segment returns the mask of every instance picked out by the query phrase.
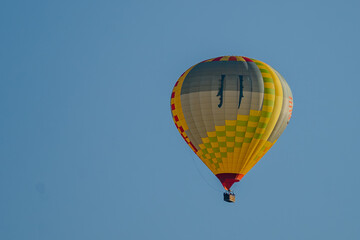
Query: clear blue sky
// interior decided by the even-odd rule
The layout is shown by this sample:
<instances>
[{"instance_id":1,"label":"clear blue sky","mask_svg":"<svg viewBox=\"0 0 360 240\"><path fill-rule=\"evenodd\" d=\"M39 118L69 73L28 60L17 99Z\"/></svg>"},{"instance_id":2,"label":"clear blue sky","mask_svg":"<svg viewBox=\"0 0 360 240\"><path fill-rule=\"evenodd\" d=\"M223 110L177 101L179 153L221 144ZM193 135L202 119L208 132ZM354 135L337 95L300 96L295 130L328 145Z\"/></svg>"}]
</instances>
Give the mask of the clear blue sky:
<instances>
[{"instance_id":1,"label":"clear blue sky","mask_svg":"<svg viewBox=\"0 0 360 240\"><path fill-rule=\"evenodd\" d=\"M360 1L211 1L31 1L3 0L0 6L0 239L8 240L151 239L220 239L224 238L293 240L334 239L360 240L360 185L358 143L360 114L359 105ZM223 202L220 184L196 158L180 136L172 121L169 104L172 87L184 70L202 60L223 55L241 55L261 60L271 65L283 75L291 87L294 97L294 110L291 122L277 143L260 162L246 176L236 188L237 201L234 205Z\"/></svg>"}]
</instances>

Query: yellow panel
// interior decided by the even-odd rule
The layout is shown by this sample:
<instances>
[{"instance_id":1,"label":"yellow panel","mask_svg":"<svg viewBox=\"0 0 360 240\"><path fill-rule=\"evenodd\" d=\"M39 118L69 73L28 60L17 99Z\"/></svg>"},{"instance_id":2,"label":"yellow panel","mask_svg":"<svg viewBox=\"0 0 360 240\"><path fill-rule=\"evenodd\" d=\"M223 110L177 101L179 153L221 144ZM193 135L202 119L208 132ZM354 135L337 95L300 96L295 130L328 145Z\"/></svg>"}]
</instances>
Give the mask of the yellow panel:
<instances>
[{"instance_id":1,"label":"yellow panel","mask_svg":"<svg viewBox=\"0 0 360 240\"><path fill-rule=\"evenodd\" d=\"M266 129L267 128L257 128L255 133L260 134L264 134Z\"/></svg>"},{"instance_id":2,"label":"yellow panel","mask_svg":"<svg viewBox=\"0 0 360 240\"><path fill-rule=\"evenodd\" d=\"M239 132L245 132L246 130L246 126L236 126L236 131Z\"/></svg>"},{"instance_id":3,"label":"yellow panel","mask_svg":"<svg viewBox=\"0 0 360 240\"><path fill-rule=\"evenodd\" d=\"M268 118L262 117L264 118L260 118L259 122L264 123L268 123L269 122L269 118Z\"/></svg>"},{"instance_id":4,"label":"yellow panel","mask_svg":"<svg viewBox=\"0 0 360 240\"><path fill-rule=\"evenodd\" d=\"M228 131L226 133L227 138L228 137L235 137L235 131L230 131L232 132Z\"/></svg>"},{"instance_id":5,"label":"yellow panel","mask_svg":"<svg viewBox=\"0 0 360 240\"><path fill-rule=\"evenodd\" d=\"M247 115L237 115L237 120L244 121L248 121L249 116Z\"/></svg>"},{"instance_id":6,"label":"yellow panel","mask_svg":"<svg viewBox=\"0 0 360 240\"><path fill-rule=\"evenodd\" d=\"M219 146L218 142L212 142L211 145L213 148L218 147L219 147Z\"/></svg>"},{"instance_id":7,"label":"yellow panel","mask_svg":"<svg viewBox=\"0 0 360 240\"><path fill-rule=\"evenodd\" d=\"M255 122L249 121L248 124L249 127L257 127L258 123L259 122Z\"/></svg>"},{"instance_id":8,"label":"yellow panel","mask_svg":"<svg viewBox=\"0 0 360 240\"><path fill-rule=\"evenodd\" d=\"M248 132L245 133L245 138L252 138L254 135L254 133Z\"/></svg>"},{"instance_id":9,"label":"yellow panel","mask_svg":"<svg viewBox=\"0 0 360 240\"><path fill-rule=\"evenodd\" d=\"M264 100L275 100L275 95L271 94L266 94L265 92L264 96Z\"/></svg>"},{"instance_id":10,"label":"yellow panel","mask_svg":"<svg viewBox=\"0 0 360 240\"><path fill-rule=\"evenodd\" d=\"M260 116L261 115L261 111L254 110L250 110L250 116Z\"/></svg>"},{"instance_id":11,"label":"yellow panel","mask_svg":"<svg viewBox=\"0 0 360 240\"><path fill-rule=\"evenodd\" d=\"M202 138L203 143L209 143L210 142L209 138Z\"/></svg>"},{"instance_id":12,"label":"yellow panel","mask_svg":"<svg viewBox=\"0 0 360 240\"><path fill-rule=\"evenodd\" d=\"M226 142L226 146L229 147L234 147L235 143L236 142Z\"/></svg>"},{"instance_id":13,"label":"yellow panel","mask_svg":"<svg viewBox=\"0 0 360 240\"><path fill-rule=\"evenodd\" d=\"M208 137L216 137L216 132L207 132Z\"/></svg>"},{"instance_id":14,"label":"yellow panel","mask_svg":"<svg viewBox=\"0 0 360 240\"><path fill-rule=\"evenodd\" d=\"M215 126L215 130L218 131L225 131L225 126Z\"/></svg>"},{"instance_id":15,"label":"yellow panel","mask_svg":"<svg viewBox=\"0 0 360 240\"><path fill-rule=\"evenodd\" d=\"M244 139L244 137L235 137L235 142L242 142Z\"/></svg>"},{"instance_id":16,"label":"yellow panel","mask_svg":"<svg viewBox=\"0 0 360 240\"><path fill-rule=\"evenodd\" d=\"M227 126L235 126L236 124L236 120L225 120L226 127Z\"/></svg>"},{"instance_id":17,"label":"yellow panel","mask_svg":"<svg viewBox=\"0 0 360 240\"><path fill-rule=\"evenodd\" d=\"M237 61L247 62L241 57L239 56L236 56Z\"/></svg>"},{"instance_id":18,"label":"yellow panel","mask_svg":"<svg viewBox=\"0 0 360 240\"><path fill-rule=\"evenodd\" d=\"M271 106L263 106L262 110L266 112L273 112L273 107Z\"/></svg>"},{"instance_id":19,"label":"yellow panel","mask_svg":"<svg viewBox=\"0 0 360 240\"><path fill-rule=\"evenodd\" d=\"M264 82L264 88L267 88L274 89L274 83L270 82Z\"/></svg>"},{"instance_id":20,"label":"yellow panel","mask_svg":"<svg viewBox=\"0 0 360 240\"><path fill-rule=\"evenodd\" d=\"M273 145L276 142L272 143L268 141L266 141L263 145L265 146L259 151L257 153L255 157L249 161L248 165L243 169L242 174L246 175L248 171L250 171L253 166L262 158ZM260 140L263 141L265 140Z\"/></svg>"}]
</instances>

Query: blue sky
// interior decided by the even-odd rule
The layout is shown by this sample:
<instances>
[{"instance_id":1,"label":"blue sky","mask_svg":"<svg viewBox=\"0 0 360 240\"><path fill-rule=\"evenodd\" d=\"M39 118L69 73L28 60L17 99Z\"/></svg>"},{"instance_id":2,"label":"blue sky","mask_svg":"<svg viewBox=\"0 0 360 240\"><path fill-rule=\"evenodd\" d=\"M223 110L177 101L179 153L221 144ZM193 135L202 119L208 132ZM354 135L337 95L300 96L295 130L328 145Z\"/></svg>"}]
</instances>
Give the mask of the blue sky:
<instances>
[{"instance_id":1,"label":"blue sky","mask_svg":"<svg viewBox=\"0 0 360 240\"><path fill-rule=\"evenodd\" d=\"M360 210L358 144L360 114L357 109L359 84L358 71L360 48L358 1L126 1L5 1L0 6L0 239L12 240L33 239L59 240L68 239L217 239L225 237L249 239L360 239ZM288 127L275 145L235 188L238 201L234 204L223 203L221 186L190 150L178 133L172 121L169 105L171 90L178 77L189 67L203 60L223 55L241 55L261 60L271 65L283 75L291 87L294 97L294 113Z\"/></svg>"}]
</instances>

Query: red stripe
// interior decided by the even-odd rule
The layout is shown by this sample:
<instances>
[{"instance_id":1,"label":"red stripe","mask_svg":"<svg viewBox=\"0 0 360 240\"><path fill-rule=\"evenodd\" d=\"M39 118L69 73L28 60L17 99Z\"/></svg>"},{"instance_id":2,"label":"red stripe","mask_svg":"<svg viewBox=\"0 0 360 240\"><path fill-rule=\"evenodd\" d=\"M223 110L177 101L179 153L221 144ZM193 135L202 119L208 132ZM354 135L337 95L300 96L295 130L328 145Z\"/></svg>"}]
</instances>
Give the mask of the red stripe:
<instances>
[{"instance_id":1,"label":"red stripe","mask_svg":"<svg viewBox=\"0 0 360 240\"><path fill-rule=\"evenodd\" d=\"M182 132L184 132L184 130L182 126L180 126L179 130Z\"/></svg>"},{"instance_id":2,"label":"red stripe","mask_svg":"<svg viewBox=\"0 0 360 240\"><path fill-rule=\"evenodd\" d=\"M175 110L175 105L173 103L171 106L172 111L173 110Z\"/></svg>"},{"instance_id":3,"label":"red stripe","mask_svg":"<svg viewBox=\"0 0 360 240\"><path fill-rule=\"evenodd\" d=\"M216 57L218 58L215 58L211 61L220 61L220 59L224 58L222 57Z\"/></svg>"},{"instance_id":4,"label":"red stripe","mask_svg":"<svg viewBox=\"0 0 360 240\"><path fill-rule=\"evenodd\" d=\"M289 96L290 99L294 99L293 98Z\"/></svg>"},{"instance_id":5,"label":"red stripe","mask_svg":"<svg viewBox=\"0 0 360 240\"><path fill-rule=\"evenodd\" d=\"M228 61L237 61L237 58L234 56L230 56Z\"/></svg>"},{"instance_id":6,"label":"red stripe","mask_svg":"<svg viewBox=\"0 0 360 240\"><path fill-rule=\"evenodd\" d=\"M178 84L178 80L175 85L175 88Z\"/></svg>"},{"instance_id":7,"label":"red stripe","mask_svg":"<svg viewBox=\"0 0 360 240\"><path fill-rule=\"evenodd\" d=\"M194 149L196 153L198 151L196 147L190 142L189 143Z\"/></svg>"},{"instance_id":8,"label":"red stripe","mask_svg":"<svg viewBox=\"0 0 360 240\"><path fill-rule=\"evenodd\" d=\"M174 118L177 123L179 120L178 116L175 116Z\"/></svg>"},{"instance_id":9,"label":"red stripe","mask_svg":"<svg viewBox=\"0 0 360 240\"><path fill-rule=\"evenodd\" d=\"M172 92L171 98L174 98L175 96L175 92Z\"/></svg>"},{"instance_id":10,"label":"red stripe","mask_svg":"<svg viewBox=\"0 0 360 240\"><path fill-rule=\"evenodd\" d=\"M182 132L181 135L185 141L186 143L190 142L190 141L187 136L184 136Z\"/></svg>"},{"instance_id":11,"label":"red stripe","mask_svg":"<svg viewBox=\"0 0 360 240\"><path fill-rule=\"evenodd\" d=\"M243 59L247 62L254 62L252 60L246 57L242 56Z\"/></svg>"}]
</instances>

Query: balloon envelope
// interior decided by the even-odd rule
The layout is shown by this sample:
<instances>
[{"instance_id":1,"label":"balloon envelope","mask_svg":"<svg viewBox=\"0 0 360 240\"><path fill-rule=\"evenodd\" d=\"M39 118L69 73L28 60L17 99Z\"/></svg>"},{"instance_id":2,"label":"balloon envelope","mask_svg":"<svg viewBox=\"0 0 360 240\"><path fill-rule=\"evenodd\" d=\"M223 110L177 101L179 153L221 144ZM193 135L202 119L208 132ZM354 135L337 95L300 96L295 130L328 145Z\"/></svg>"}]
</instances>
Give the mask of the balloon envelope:
<instances>
[{"instance_id":1,"label":"balloon envelope","mask_svg":"<svg viewBox=\"0 0 360 240\"><path fill-rule=\"evenodd\" d=\"M265 63L258 60L237 56L225 56L207 60L193 66L183 73L174 86L171 97L171 110L174 122L181 135L189 146L210 170L218 177L225 189L229 190L233 183L239 181L264 155L274 144L287 126L292 114L293 100L291 90L283 77L274 69Z\"/></svg>"}]
</instances>

